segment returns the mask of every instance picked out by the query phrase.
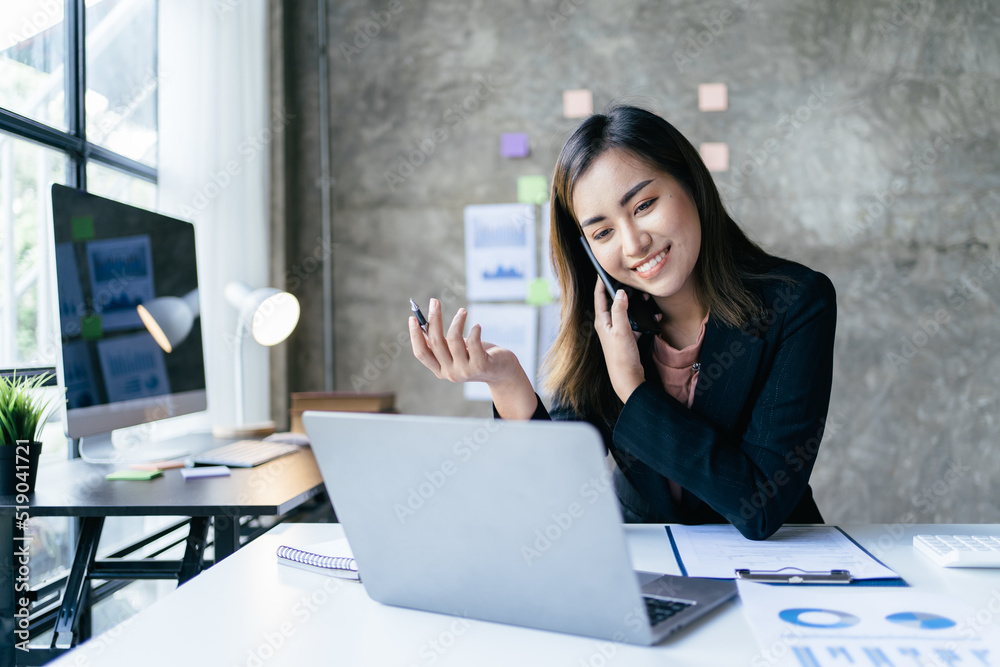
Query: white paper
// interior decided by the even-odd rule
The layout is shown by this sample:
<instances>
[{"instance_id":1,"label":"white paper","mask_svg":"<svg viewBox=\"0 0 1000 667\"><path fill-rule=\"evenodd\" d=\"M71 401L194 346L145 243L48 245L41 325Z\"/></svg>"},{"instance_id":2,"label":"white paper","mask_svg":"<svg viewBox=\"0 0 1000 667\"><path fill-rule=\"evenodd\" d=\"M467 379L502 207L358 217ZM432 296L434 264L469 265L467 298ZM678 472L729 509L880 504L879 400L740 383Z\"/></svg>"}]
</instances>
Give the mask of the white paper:
<instances>
[{"instance_id":1,"label":"white paper","mask_svg":"<svg viewBox=\"0 0 1000 667\"><path fill-rule=\"evenodd\" d=\"M551 296L557 300L560 298L561 292L557 274L553 265L551 257L551 202L545 202L541 208L541 233L542 237L541 260L541 275L548 282Z\"/></svg>"},{"instance_id":2,"label":"white paper","mask_svg":"<svg viewBox=\"0 0 1000 667\"><path fill-rule=\"evenodd\" d=\"M483 341L511 350L518 359L528 378L534 378L535 374L537 349L537 311L535 307L526 305L472 304L468 309L466 336L471 326L477 323L481 325ZM464 386L464 397L468 400L492 400L487 384L478 382L466 382Z\"/></svg>"},{"instance_id":3,"label":"white paper","mask_svg":"<svg viewBox=\"0 0 1000 667\"><path fill-rule=\"evenodd\" d=\"M897 574L874 559L833 526L784 526L766 540L756 541L745 538L731 524L730 525L670 526L682 562L689 576L724 578L735 578L735 569L748 569L752 571L774 571L786 568L795 568L811 572L828 572L835 569L848 570L854 579L897 578Z\"/></svg>"},{"instance_id":4,"label":"white paper","mask_svg":"<svg viewBox=\"0 0 1000 667\"><path fill-rule=\"evenodd\" d=\"M956 598L901 588L886 587L776 586L737 580L742 606L761 650L750 664L771 667L844 667L850 665L861 667L975 666L982 667L1000 667L1000 634L996 625L969 621L977 618L976 609Z\"/></svg>"},{"instance_id":5,"label":"white paper","mask_svg":"<svg viewBox=\"0 0 1000 667\"><path fill-rule=\"evenodd\" d=\"M536 277L535 206L531 204L468 205L464 211L465 233L467 299L471 301L490 301L505 300L524 301L528 293L528 283Z\"/></svg>"},{"instance_id":6,"label":"white paper","mask_svg":"<svg viewBox=\"0 0 1000 667\"><path fill-rule=\"evenodd\" d=\"M634 524L626 524L624 528L628 537L627 541L633 568L635 570L665 574L680 575L681 571L674 555L672 547L664 527L660 525Z\"/></svg>"},{"instance_id":7,"label":"white paper","mask_svg":"<svg viewBox=\"0 0 1000 667\"><path fill-rule=\"evenodd\" d=\"M540 394L547 395L543 387L545 378L543 371L544 360L551 349L558 335L561 321L561 304L557 302L539 307L538 311L539 323L538 346L538 372L536 376L536 385L539 389Z\"/></svg>"}]
</instances>

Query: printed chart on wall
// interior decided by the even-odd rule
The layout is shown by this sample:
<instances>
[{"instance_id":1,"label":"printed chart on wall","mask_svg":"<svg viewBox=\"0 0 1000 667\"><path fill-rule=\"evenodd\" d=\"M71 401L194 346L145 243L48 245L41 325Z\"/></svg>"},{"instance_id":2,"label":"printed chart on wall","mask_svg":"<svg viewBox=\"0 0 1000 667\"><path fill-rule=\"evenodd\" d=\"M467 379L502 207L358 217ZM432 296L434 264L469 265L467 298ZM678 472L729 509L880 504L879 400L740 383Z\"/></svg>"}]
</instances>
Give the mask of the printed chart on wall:
<instances>
[{"instance_id":1,"label":"printed chart on wall","mask_svg":"<svg viewBox=\"0 0 1000 667\"><path fill-rule=\"evenodd\" d=\"M467 327L466 336L470 327L478 322L482 329L482 340L510 350L515 354L529 378L534 378L537 352L537 308L526 305L489 304L471 304L468 309ZM463 384L465 400L492 400L486 383L475 382L468 382Z\"/></svg>"},{"instance_id":2,"label":"printed chart on wall","mask_svg":"<svg viewBox=\"0 0 1000 667\"><path fill-rule=\"evenodd\" d=\"M832 589L824 586L786 587L738 581L739 593L746 616L761 649L761 664L798 667L874 666L975 665L981 667L1000 667L1000 629L989 619L984 623L977 620L977 612L970 605L951 597L904 589L859 589L855 587Z\"/></svg>"},{"instance_id":3,"label":"printed chart on wall","mask_svg":"<svg viewBox=\"0 0 1000 667\"><path fill-rule=\"evenodd\" d=\"M536 277L535 206L531 204L490 204L466 206L464 214L465 234L467 298L471 301L523 301L528 292L528 283Z\"/></svg>"}]
</instances>

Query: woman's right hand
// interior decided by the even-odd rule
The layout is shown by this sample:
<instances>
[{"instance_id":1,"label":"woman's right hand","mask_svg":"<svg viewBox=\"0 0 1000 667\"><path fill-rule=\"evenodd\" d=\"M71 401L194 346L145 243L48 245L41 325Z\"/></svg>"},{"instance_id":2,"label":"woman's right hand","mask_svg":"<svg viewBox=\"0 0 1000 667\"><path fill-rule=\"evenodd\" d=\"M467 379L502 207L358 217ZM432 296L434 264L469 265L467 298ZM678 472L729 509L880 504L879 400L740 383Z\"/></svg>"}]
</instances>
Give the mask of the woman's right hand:
<instances>
[{"instance_id":1,"label":"woman's right hand","mask_svg":"<svg viewBox=\"0 0 1000 667\"><path fill-rule=\"evenodd\" d=\"M499 414L510 419L529 419L536 408L537 400L529 379L512 351L481 340L481 327L477 324L473 325L467 338L462 336L468 312L463 307L458 310L447 330L444 334L440 301L431 298L425 334L414 316L409 317L409 331L414 356L439 378L455 382L483 382L488 385Z\"/></svg>"}]
</instances>

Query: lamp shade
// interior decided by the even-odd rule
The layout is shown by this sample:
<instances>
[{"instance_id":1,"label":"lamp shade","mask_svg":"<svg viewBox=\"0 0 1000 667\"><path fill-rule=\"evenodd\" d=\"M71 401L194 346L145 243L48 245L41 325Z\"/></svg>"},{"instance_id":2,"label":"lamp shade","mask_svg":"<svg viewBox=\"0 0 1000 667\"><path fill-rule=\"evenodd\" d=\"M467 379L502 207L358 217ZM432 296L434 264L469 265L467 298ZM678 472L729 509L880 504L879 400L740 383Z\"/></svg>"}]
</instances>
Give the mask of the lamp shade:
<instances>
[{"instance_id":1,"label":"lamp shade","mask_svg":"<svg viewBox=\"0 0 1000 667\"><path fill-rule=\"evenodd\" d=\"M269 287L252 290L242 282L231 282L226 286L225 293L227 299L239 312L239 324L248 328L254 339L261 345L272 346L281 342L289 336L297 324L300 314L299 302L293 294Z\"/></svg>"},{"instance_id":2,"label":"lamp shade","mask_svg":"<svg viewBox=\"0 0 1000 667\"><path fill-rule=\"evenodd\" d=\"M156 298L145 304L137 305L138 313L143 323L161 348L169 354L187 338L200 311L197 288L183 297L166 296Z\"/></svg>"}]
</instances>

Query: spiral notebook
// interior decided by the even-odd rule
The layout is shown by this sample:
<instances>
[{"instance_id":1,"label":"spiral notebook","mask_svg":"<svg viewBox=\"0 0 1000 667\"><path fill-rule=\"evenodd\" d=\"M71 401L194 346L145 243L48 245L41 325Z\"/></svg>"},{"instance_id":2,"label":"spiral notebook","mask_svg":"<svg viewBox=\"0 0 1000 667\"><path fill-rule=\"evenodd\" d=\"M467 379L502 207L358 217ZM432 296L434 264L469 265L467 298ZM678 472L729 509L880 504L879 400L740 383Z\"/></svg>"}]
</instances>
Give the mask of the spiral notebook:
<instances>
[{"instance_id":1,"label":"spiral notebook","mask_svg":"<svg viewBox=\"0 0 1000 667\"><path fill-rule=\"evenodd\" d=\"M321 543L304 549L283 545L278 547L277 552L278 563L330 576L360 581L360 575L354 558L348 542L344 537L336 540Z\"/></svg>"}]
</instances>

